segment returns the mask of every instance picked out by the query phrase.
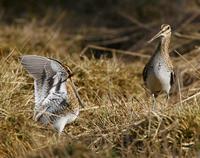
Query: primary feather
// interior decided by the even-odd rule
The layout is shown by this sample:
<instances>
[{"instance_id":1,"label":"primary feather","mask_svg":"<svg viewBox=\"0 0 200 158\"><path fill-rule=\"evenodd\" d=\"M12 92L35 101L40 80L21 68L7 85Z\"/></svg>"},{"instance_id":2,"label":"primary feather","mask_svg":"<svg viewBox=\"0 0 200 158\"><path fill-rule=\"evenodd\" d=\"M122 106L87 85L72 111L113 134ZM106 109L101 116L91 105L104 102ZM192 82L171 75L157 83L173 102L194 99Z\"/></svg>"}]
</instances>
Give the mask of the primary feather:
<instances>
[{"instance_id":1,"label":"primary feather","mask_svg":"<svg viewBox=\"0 0 200 158\"><path fill-rule=\"evenodd\" d=\"M65 69L59 61L52 59L44 57L33 55L25 55L21 57L21 62L24 67L34 79L35 101L35 119L45 124L52 123L53 123L54 127L61 133L63 129L66 124L71 122L75 120L77 116L78 114L76 111L76 117L74 116L75 114L69 113L65 116L63 115L63 111L67 108L68 104L66 84L66 81L69 76L69 75ZM73 120L71 121L68 120Z\"/></svg>"}]
</instances>

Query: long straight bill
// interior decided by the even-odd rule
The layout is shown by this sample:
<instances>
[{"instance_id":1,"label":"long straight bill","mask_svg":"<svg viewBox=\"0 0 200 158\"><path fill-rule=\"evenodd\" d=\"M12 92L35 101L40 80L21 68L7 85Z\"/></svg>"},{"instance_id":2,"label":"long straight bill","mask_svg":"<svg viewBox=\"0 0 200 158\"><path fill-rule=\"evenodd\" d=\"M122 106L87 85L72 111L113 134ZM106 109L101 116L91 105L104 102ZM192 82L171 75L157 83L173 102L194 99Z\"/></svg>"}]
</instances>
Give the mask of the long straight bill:
<instances>
[{"instance_id":1,"label":"long straight bill","mask_svg":"<svg viewBox=\"0 0 200 158\"><path fill-rule=\"evenodd\" d=\"M70 79L72 86L74 92L77 98L79 103L82 107L83 109L84 107L84 105L79 95L77 89L76 91L76 87L71 77L70 78Z\"/></svg>"},{"instance_id":2,"label":"long straight bill","mask_svg":"<svg viewBox=\"0 0 200 158\"><path fill-rule=\"evenodd\" d=\"M159 32L153 37L148 41L146 42L149 43L150 43L159 37L160 37L160 35L164 32L162 30Z\"/></svg>"}]
</instances>

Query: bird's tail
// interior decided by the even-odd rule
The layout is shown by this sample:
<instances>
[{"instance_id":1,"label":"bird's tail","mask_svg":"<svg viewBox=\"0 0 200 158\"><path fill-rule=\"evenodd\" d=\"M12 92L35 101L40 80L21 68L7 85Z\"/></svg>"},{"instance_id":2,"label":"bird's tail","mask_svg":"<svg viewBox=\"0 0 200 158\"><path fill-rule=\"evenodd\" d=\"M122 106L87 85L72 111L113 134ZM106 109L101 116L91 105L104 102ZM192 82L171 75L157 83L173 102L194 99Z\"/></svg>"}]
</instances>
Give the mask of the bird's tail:
<instances>
[{"instance_id":1,"label":"bird's tail","mask_svg":"<svg viewBox=\"0 0 200 158\"><path fill-rule=\"evenodd\" d=\"M78 107L77 109L76 109L72 112L67 113L66 116L61 117L56 120L53 125L58 131L59 133L63 133L62 132L66 124L69 124L75 121L79 114L79 110L80 111Z\"/></svg>"}]
</instances>

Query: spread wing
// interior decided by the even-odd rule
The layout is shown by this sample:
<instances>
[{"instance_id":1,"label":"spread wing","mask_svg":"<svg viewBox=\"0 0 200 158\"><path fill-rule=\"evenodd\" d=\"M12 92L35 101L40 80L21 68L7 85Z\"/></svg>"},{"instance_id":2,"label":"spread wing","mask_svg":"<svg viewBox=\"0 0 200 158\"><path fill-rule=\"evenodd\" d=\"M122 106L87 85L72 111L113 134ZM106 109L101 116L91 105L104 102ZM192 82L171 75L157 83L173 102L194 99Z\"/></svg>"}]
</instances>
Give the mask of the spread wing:
<instances>
[{"instance_id":1,"label":"spread wing","mask_svg":"<svg viewBox=\"0 0 200 158\"><path fill-rule=\"evenodd\" d=\"M48 94L46 94L48 90L47 89L48 86L44 86L44 84L47 84L48 77L49 78L55 74L51 68L50 61L49 59L44 57L33 55L25 55L21 57L21 63L23 66L34 79L35 98L36 106L40 103L40 101ZM45 87L47 88L44 88Z\"/></svg>"},{"instance_id":2,"label":"spread wing","mask_svg":"<svg viewBox=\"0 0 200 158\"><path fill-rule=\"evenodd\" d=\"M51 66L51 60L50 60L47 58L39 56L33 55L25 55L21 57L21 62L23 66L29 73L34 79L35 98L36 106L48 95L48 92L53 81L52 77L55 75L55 70L54 72Z\"/></svg>"},{"instance_id":3,"label":"spread wing","mask_svg":"<svg viewBox=\"0 0 200 158\"><path fill-rule=\"evenodd\" d=\"M35 55L25 55L21 57L21 63L24 67L33 77L33 78L37 80L37 79L41 79L44 74L45 67L47 68L45 69L51 70L52 74L53 72L53 70L52 70L50 62L51 62L48 58Z\"/></svg>"},{"instance_id":4,"label":"spread wing","mask_svg":"<svg viewBox=\"0 0 200 158\"><path fill-rule=\"evenodd\" d=\"M52 59L34 55L26 55L21 57L21 62L24 67L34 79L35 96L36 108L36 114L35 118L36 120L40 119L43 122L48 122L43 113L47 111L54 114L55 113L60 112L65 109L65 108L68 104L67 103L67 99L66 80L68 76L68 74L65 69L59 61Z\"/></svg>"},{"instance_id":5,"label":"spread wing","mask_svg":"<svg viewBox=\"0 0 200 158\"><path fill-rule=\"evenodd\" d=\"M65 116L61 117L58 116L60 112L61 112L68 106L67 101L67 96L66 81L70 74L68 74L64 67L59 61L52 59L34 55L26 55L21 57L21 62L23 66L29 73L34 79L35 96L36 106L37 106L35 115L35 119L40 121L44 123L45 124L49 123L49 121L53 121L54 122L54 126L60 133L63 130L65 125L74 121L77 117L79 113L79 109L74 113L71 112L66 114ZM57 115L42 115L46 112L51 113ZM78 94L76 94L79 100L81 99L80 98ZM75 89L75 93L77 93Z\"/></svg>"}]
</instances>

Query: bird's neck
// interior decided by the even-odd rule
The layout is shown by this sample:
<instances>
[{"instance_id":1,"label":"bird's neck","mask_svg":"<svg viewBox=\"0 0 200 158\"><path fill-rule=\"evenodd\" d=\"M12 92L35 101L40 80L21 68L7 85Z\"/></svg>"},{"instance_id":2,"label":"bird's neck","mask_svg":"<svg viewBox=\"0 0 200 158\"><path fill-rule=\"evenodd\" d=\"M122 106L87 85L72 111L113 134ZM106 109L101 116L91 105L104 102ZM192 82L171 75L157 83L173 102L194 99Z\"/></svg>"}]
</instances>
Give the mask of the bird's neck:
<instances>
[{"instance_id":1,"label":"bird's neck","mask_svg":"<svg viewBox=\"0 0 200 158\"><path fill-rule=\"evenodd\" d=\"M170 35L169 35L165 37L162 37L160 43L159 42L160 47L159 45L160 49L160 53L165 56L168 55L169 55L169 51L170 39Z\"/></svg>"},{"instance_id":2,"label":"bird's neck","mask_svg":"<svg viewBox=\"0 0 200 158\"><path fill-rule=\"evenodd\" d=\"M169 35L165 37L162 37L160 42L158 46L157 53L161 53L160 54L163 58L169 69L173 69L173 67L172 63L170 59L169 53L169 49L170 39L171 35Z\"/></svg>"}]
</instances>

